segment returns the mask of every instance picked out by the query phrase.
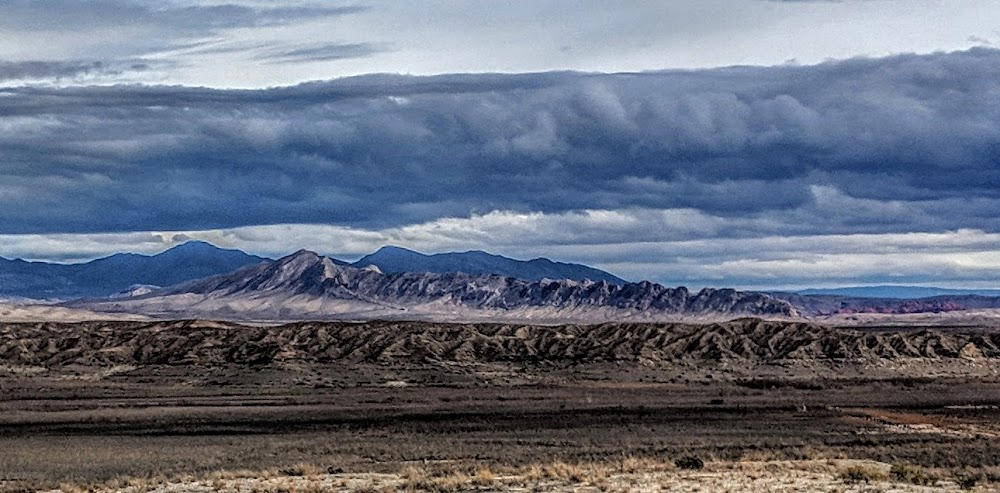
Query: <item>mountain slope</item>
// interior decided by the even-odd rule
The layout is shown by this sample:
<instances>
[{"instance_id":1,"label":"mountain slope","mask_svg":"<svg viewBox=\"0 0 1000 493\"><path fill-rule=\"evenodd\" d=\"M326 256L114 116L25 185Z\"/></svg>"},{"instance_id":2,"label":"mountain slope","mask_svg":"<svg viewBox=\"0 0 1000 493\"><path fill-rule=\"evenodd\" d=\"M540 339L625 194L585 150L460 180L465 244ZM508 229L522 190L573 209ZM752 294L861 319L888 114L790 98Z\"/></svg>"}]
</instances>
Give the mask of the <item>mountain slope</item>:
<instances>
[{"instance_id":1,"label":"mountain slope","mask_svg":"<svg viewBox=\"0 0 1000 493\"><path fill-rule=\"evenodd\" d=\"M85 302L75 305L99 311L140 313L163 317L192 316L242 320L425 318L456 320L525 319L553 321L640 320L671 320L695 317L714 319L748 315L779 317L797 316L790 304L763 294L707 289L692 294L685 288L670 288L648 282L617 285L602 281L528 281L493 274L437 273L408 273L386 274L376 269L362 269L338 265L331 259L304 250L276 261L243 268L231 273L190 282L131 298Z\"/></svg>"},{"instance_id":2,"label":"mountain slope","mask_svg":"<svg viewBox=\"0 0 1000 493\"><path fill-rule=\"evenodd\" d=\"M444 273L461 272L471 274L494 274L532 281L539 281L545 279L559 279L603 281L615 284L625 284L626 281L607 272L580 264L557 262L542 258L525 261L513 259L480 251L457 252L428 255L396 246L385 246L374 253L366 256L351 265L358 267L377 265L384 273L421 272Z\"/></svg>"},{"instance_id":3,"label":"mountain slope","mask_svg":"<svg viewBox=\"0 0 1000 493\"><path fill-rule=\"evenodd\" d=\"M153 256L127 253L117 254L81 264L54 264L0 259L0 294L33 298L70 298L106 296L125 290L134 285L166 286L231 271L240 267L259 263L266 259L235 250L222 249L204 242L191 241Z\"/></svg>"},{"instance_id":4,"label":"mountain slope","mask_svg":"<svg viewBox=\"0 0 1000 493\"><path fill-rule=\"evenodd\" d=\"M41 298L58 297L58 293L74 290L74 281L67 276L67 266L42 262L30 262L18 259L10 259L0 258L0 295L5 296L22 298Z\"/></svg>"}]
</instances>

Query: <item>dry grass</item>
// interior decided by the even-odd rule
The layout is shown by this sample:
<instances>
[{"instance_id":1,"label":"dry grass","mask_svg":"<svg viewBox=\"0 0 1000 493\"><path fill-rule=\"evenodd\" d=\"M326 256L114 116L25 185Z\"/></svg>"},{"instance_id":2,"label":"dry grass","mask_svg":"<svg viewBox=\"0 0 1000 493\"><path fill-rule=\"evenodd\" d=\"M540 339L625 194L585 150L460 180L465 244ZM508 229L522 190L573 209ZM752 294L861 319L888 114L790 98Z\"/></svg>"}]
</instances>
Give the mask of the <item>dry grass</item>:
<instances>
[{"instance_id":1,"label":"dry grass","mask_svg":"<svg viewBox=\"0 0 1000 493\"><path fill-rule=\"evenodd\" d=\"M279 470L249 471L219 471L199 477L183 476L167 480L160 478L118 478L98 484L63 483L58 488L65 493L149 493L155 491L178 493L213 491L232 493L387 493L397 491L420 493L454 493L462 491L551 491L559 493L584 490L606 492L645 491L717 493L739 491L818 491L856 493L876 491L919 492L931 484L940 492L975 491L995 491L998 470L965 469L943 480L942 472L870 461L838 460L708 462L702 470L677 469L668 461L639 457L626 457L621 459L589 463L570 463L559 461L517 467L480 465L472 467L455 464L410 465L393 474L351 473L329 474L318 466L303 463ZM9 489L5 493L28 491Z\"/></svg>"},{"instance_id":2,"label":"dry grass","mask_svg":"<svg viewBox=\"0 0 1000 493\"><path fill-rule=\"evenodd\" d=\"M935 471L930 470L917 466L906 464L896 464L891 467L889 471L889 475L893 481L917 485L932 486L941 480L941 475Z\"/></svg>"},{"instance_id":3,"label":"dry grass","mask_svg":"<svg viewBox=\"0 0 1000 493\"><path fill-rule=\"evenodd\" d=\"M297 476L313 477L328 473L327 472L327 468L318 466L313 464L301 463L285 468L279 470L280 473L287 476Z\"/></svg>"},{"instance_id":4,"label":"dry grass","mask_svg":"<svg viewBox=\"0 0 1000 493\"><path fill-rule=\"evenodd\" d=\"M844 482L850 484L867 483L885 481L889 480L889 474L883 468L867 464L856 464L845 467L840 471L839 476Z\"/></svg>"}]
</instances>

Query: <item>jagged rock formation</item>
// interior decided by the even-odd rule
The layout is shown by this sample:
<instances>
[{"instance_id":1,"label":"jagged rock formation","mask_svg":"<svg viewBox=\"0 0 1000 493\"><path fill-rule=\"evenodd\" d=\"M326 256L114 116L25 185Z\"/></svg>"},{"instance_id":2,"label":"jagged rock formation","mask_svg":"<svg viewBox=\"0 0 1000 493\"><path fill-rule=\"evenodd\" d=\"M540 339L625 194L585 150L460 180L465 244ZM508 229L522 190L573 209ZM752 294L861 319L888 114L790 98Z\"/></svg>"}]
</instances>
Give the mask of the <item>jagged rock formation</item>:
<instances>
[{"instance_id":1,"label":"jagged rock formation","mask_svg":"<svg viewBox=\"0 0 1000 493\"><path fill-rule=\"evenodd\" d=\"M265 320L318 319L425 318L461 320L520 319L561 321L638 320L673 320L679 316L729 319L738 316L796 317L797 313L790 304L764 294L708 289L693 294L685 288L669 288L648 281L618 285L603 281L585 282L562 280L530 281L490 274L437 273L408 273L386 274L377 269L360 269L343 265L309 251L301 251L277 261L241 269L232 273L186 283L130 298L87 302L75 305L98 311L140 313L166 317L170 316Z\"/></svg>"},{"instance_id":2,"label":"jagged rock formation","mask_svg":"<svg viewBox=\"0 0 1000 493\"><path fill-rule=\"evenodd\" d=\"M0 324L0 362L17 366L194 364L199 365L238 364L364 362L385 364L445 361L465 363L525 362L583 363L613 361L713 362L730 361L754 364L795 360L893 360L910 358L949 359L1000 358L1000 333L946 333L933 330L873 333L824 327L809 323L744 319L712 324L620 324L543 326L516 324L446 324L421 322L299 323L268 327L197 321L157 322L117 322Z\"/></svg>"}]
</instances>

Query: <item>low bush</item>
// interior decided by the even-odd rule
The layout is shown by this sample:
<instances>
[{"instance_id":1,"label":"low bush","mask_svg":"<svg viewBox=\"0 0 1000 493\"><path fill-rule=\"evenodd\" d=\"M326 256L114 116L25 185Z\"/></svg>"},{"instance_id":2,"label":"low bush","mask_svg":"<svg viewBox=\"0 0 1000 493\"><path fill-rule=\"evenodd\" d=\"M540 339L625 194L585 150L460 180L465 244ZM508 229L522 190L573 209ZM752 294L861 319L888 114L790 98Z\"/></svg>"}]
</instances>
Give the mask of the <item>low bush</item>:
<instances>
[{"instance_id":1,"label":"low bush","mask_svg":"<svg viewBox=\"0 0 1000 493\"><path fill-rule=\"evenodd\" d=\"M891 467L889 474L892 480L899 482L908 483L916 485L930 486L936 484L937 478L918 466L896 464Z\"/></svg>"},{"instance_id":2,"label":"low bush","mask_svg":"<svg viewBox=\"0 0 1000 493\"><path fill-rule=\"evenodd\" d=\"M704 461L696 456L684 456L675 460L675 465L678 469L695 470L700 470L704 468Z\"/></svg>"},{"instance_id":3,"label":"low bush","mask_svg":"<svg viewBox=\"0 0 1000 493\"><path fill-rule=\"evenodd\" d=\"M852 465L842 470L839 476L845 483L854 484L863 482L868 483L875 481L884 481L888 479L888 474L883 470L876 467L864 465Z\"/></svg>"}]
</instances>

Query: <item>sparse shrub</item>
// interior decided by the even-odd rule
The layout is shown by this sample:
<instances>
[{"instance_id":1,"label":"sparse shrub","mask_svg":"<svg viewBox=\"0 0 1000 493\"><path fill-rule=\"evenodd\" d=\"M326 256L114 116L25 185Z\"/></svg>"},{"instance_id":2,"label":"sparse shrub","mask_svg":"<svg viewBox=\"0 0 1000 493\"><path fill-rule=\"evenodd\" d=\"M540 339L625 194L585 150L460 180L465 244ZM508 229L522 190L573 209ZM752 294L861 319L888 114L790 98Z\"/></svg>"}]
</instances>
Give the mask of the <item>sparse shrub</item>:
<instances>
[{"instance_id":1,"label":"sparse shrub","mask_svg":"<svg viewBox=\"0 0 1000 493\"><path fill-rule=\"evenodd\" d=\"M704 468L704 461L696 456L685 456L675 460L675 465L678 469L695 470L700 470Z\"/></svg>"},{"instance_id":2,"label":"sparse shrub","mask_svg":"<svg viewBox=\"0 0 1000 493\"><path fill-rule=\"evenodd\" d=\"M473 484L480 486L492 486L496 480L496 476L492 470L484 466L477 469L472 480Z\"/></svg>"},{"instance_id":3,"label":"sparse shrub","mask_svg":"<svg viewBox=\"0 0 1000 493\"><path fill-rule=\"evenodd\" d=\"M406 479L410 479L423 477L427 476L426 470L410 465L408 465L399 473L402 478Z\"/></svg>"},{"instance_id":4,"label":"sparse shrub","mask_svg":"<svg viewBox=\"0 0 1000 493\"><path fill-rule=\"evenodd\" d=\"M303 483L298 486L298 493L323 493L329 491L324 484L320 481L315 480L311 480Z\"/></svg>"},{"instance_id":5,"label":"sparse shrub","mask_svg":"<svg viewBox=\"0 0 1000 493\"><path fill-rule=\"evenodd\" d=\"M352 490L353 493L381 493L379 489L372 482L368 482L355 486Z\"/></svg>"},{"instance_id":6,"label":"sparse shrub","mask_svg":"<svg viewBox=\"0 0 1000 493\"><path fill-rule=\"evenodd\" d=\"M544 467L543 472L544 476L548 479L560 480L576 482L582 482L585 478L584 469L578 465L572 465L562 462L555 462Z\"/></svg>"},{"instance_id":7,"label":"sparse shrub","mask_svg":"<svg viewBox=\"0 0 1000 493\"><path fill-rule=\"evenodd\" d=\"M888 479L888 476L884 470L875 467L863 465L853 465L843 469L840 473L840 477L845 483L854 484L863 482L868 483L875 481L883 481Z\"/></svg>"},{"instance_id":8,"label":"sparse shrub","mask_svg":"<svg viewBox=\"0 0 1000 493\"><path fill-rule=\"evenodd\" d=\"M0 493L34 493L42 489L41 485L28 483L29 482L22 482L6 481L0 480Z\"/></svg>"},{"instance_id":9,"label":"sparse shrub","mask_svg":"<svg viewBox=\"0 0 1000 493\"><path fill-rule=\"evenodd\" d=\"M417 468L413 466L408 466L399 474L404 481L404 485L409 489L414 489L428 478L427 472L422 469Z\"/></svg>"},{"instance_id":10,"label":"sparse shrub","mask_svg":"<svg viewBox=\"0 0 1000 493\"><path fill-rule=\"evenodd\" d=\"M976 475L965 475L954 478L959 487L964 490L970 490L974 488L978 483L980 481L980 477Z\"/></svg>"},{"instance_id":11,"label":"sparse shrub","mask_svg":"<svg viewBox=\"0 0 1000 493\"><path fill-rule=\"evenodd\" d=\"M655 471L664 471L674 469L674 463L651 458L628 456L622 459L617 465L617 472L628 474L634 474Z\"/></svg>"},{"instance_id":12,"label":"sparse shrub","mask_svg":"<svg viewBox=\"0 0 1000 493\"><path fill-rule=\"evenodd\" d=\"M918 466L896 464L891 467L889 474L892 480L899 482L928 486L935 484L937 479Z\"/></svg>"},{"instance_id":13,"label":"sparse shrub","mask_svg":"<svg viewBox=\"0 0 1000 493\"><path fill-rule=\"evenodd\" d=\"M326 469L310 464L301 463L282 469L278 472L285 476L294 476L298 477L305 476L314 476L326 473Z\"/></svg>"},{"instance_id":14,"label":"sparse shrub","mask_svg":"<svg viewBox=\"0 0 1000 493\"><path fill-rule=\"evenodd\" d=\"M527 481L538 481L544 478L544 471L540 465L536 464L532 464L525 467L520 468L519 474L523 476Z\"/></svg>"},{"instance_id":15,"label":"sparse shrub","mask_svg":"<svg viewBox=\"0 0 1000 493\"><path fill-rule=\"evenodd\" d=\"M404 490L438 493L448 493L457 491L468 487L472 484L479 484L486 485L482 477L473 477L463 472L455 471L445 474L429 474L424 470L411 466L407 466L400 475L404 481L402 486ZM479 471L485 475L488 469Z\"/></svg>"}]
</instances>

